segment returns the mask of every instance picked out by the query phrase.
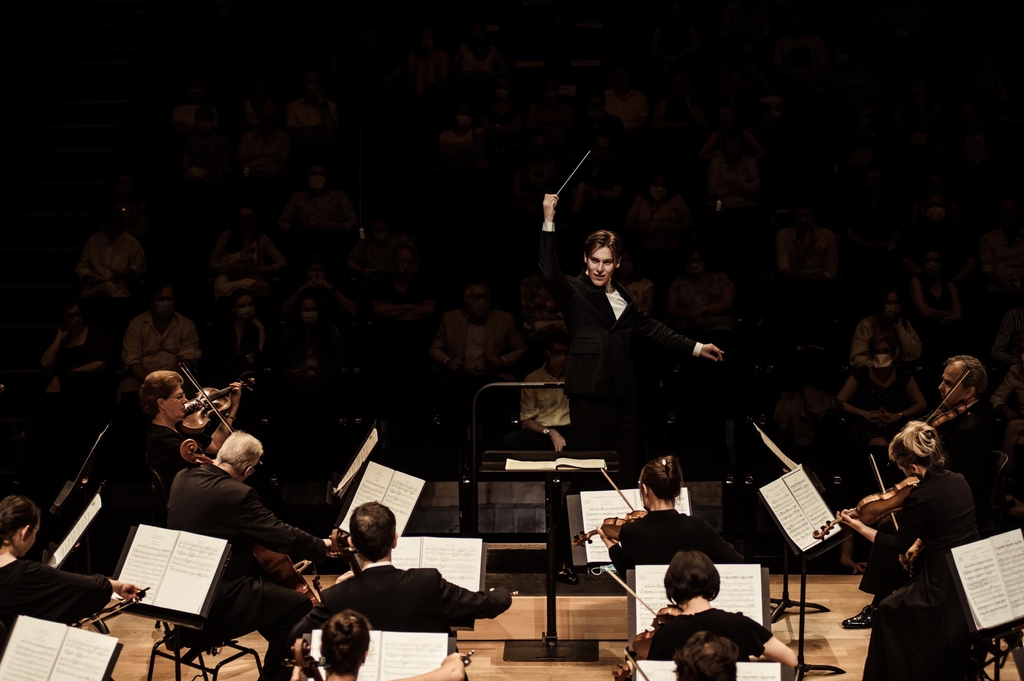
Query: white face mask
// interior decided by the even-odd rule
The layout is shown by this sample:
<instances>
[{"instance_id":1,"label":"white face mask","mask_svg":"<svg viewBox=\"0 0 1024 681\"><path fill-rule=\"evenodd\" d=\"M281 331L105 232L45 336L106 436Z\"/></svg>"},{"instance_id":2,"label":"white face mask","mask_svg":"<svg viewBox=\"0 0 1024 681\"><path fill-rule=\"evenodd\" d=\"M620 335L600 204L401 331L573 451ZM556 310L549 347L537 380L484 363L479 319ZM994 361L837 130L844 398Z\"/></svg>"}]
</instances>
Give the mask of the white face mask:
<instances>
[{"instance_id":1,"label":"white face mask","mask_svg":"<svg viewBox=\"0 0 1024 681\"><path fill-rule=\"evenodd\" d=\"M926 212L926 217L933 222L940 222L944 220L945 210L943 206L935 206L927 208Z\"/></svg>"},{"instance_id":2,"label":"white face mask","mask_svg":"<svg viewBox=\"0 0 1024 681\"><path fill-rule=\"evenodd\" d=\"M371 231L372 235L376 241L381 242L385 241L389 236L388 232Z\"/></svg>"},{"instance_id":3,"label":"white face mask","mask_svg":"<svg viewBox=\"0 0 1024 681\"><path fill-rule=\"evenodd\" d=\"M894 303L886 303L884 306L884 312L888 317L893 318L898 317L901 312L901 305Z\"/></svg>"},{"instance_id":4,"label":"white face mask","mask_svg":"<svg viewBox=\"0 0 1024 681\"><path fill-rule=\"evenodd\" d=\"M252 319L255 314L255 305L247 305L238 308L236 312L237 316L241 319L245 320Z\"/></svg>"},{"instance_id":5,"label":"white face mask","mask_svg":"<svg viewBox=\"0 0 1024 681\"><path fill-rule=\"evenodd\" d=\"M174 301L157 301L154 306L155 312L162 317L168 317L172 315L174 311Z\"/></svg>"},{"instance_id":6,"label":"white face mask","mask_svg":"<svg viewBox=\"0 0 1024 681\"><path fill-rule=\"evenodd\" d=\"M309 324L315 324L318 320L318 311L314 310L305 310L301 312L301 317L304 323Z\"/></svg>"},{"instance_id":7,"label":"white face mask","mask_svg":"<svg viewBox=\"0 0 1024 681\"><path fill-rule=\"evenodd\" d=\"M324 188L326 184L326 177L319 175L311 175L308 179L308 185L311 189L316 190L320 190Z\"/></svg>"},{"instance_id":8,"label":"white face mask","mask_svg":"<svg viewBox=\"0 0 1024 681\"><path fill-rule=\"evenodd\" d=\"M692 263L687 265L686 272L692 276L696 276L700 274L704 271L704 265L701 263Z\"/></svg>"},{"instance_id":9,"label":"white face mask","mask_svg":"<svg viewBox=\"0 0 1024 681\"><path fill-rule=\"evenodd\" d=\"M473 120L471 116L462 115L458 115L456 118L456 124L460 127L469 128L472 124Z\"/></svg>"},{"instance_id":10,"label":"white face mask","mask_svg":"<svg viewBox=\"0 0 1024 681\"><path fill-rule=\"evenodd\" d=\"M653 185L649 188L649 191L651 198L657 201L664 199L667 194L667 188L663 186Z\"/></svg>"},{"instance_id":11,"label":"white face mask","mask_svg":"<svg viewBox=\"0 0 1024 681\"><path fill-rule=\"evenodd\" d=\"M887 353L879 353L872 355L874 368L887 368L891 366L893 362L893 358L891 354Z\"/></svg>"}]
</instances>

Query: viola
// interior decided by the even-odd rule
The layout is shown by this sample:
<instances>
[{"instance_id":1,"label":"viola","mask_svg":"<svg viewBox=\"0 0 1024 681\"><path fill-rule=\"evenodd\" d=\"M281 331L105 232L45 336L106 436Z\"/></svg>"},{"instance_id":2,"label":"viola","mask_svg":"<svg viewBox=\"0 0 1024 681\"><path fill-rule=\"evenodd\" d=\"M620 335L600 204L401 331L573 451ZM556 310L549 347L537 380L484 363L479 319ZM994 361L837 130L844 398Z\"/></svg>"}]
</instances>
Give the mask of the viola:
<instances>
[{"instance_id":1,"label":"viola","mask_svg":"<svg viewBox=\"0 0 1024 681\"><path fill-rule=\"evenodd\" d=\"M181 430L190 434L197 434L203 432L212 418L214 409L221 414L230 409L232 403L231 394L235 386L232 385L222 389L208 388L201 388L201 395L185 403L185 415L180 425ZM255 377L249 377L239 382L242 388L252 390L255 384Z\"/></svg>"},{"instance_id":2,"label":"viola","mask_svg":"<svg viewBox=\"0 0 1024 681\"><path fill-rule=\"evenodd\" d=\"M847 512L850 517L856 518L868 525L875 524L887 515L901 509L914 486L918 485L921 481L915 476L911 476L881 493L868 495L859 501L856 508ZM822 539L840 522L839 518L842 513L838 513L836 519L831 520L819 529L814 531L811 535L816 539Z\"/></svg>"},{"instance_id":3,"label":"viola","mask_svg":"<svg viewBox=\"0 0 1024 681\"><path fill-rule=\"evenodd\" d=\"M932 415L927 422L932 427L937 427L952 420L968 411L969 407L967 403L961 403L956 406L944 411Z\"/></svg>"},{"instance_id":4,"label":"viola","mask_svg":"<svg viewBox=\"0 0 1024 681\"><path fill-rule=\"evenodd\" d=\"M197 441L191 438L182 441L179 447L179 453L188 463L192 464L203 465L213 463L212 459L203 453Z\"/></svg>"},{"instance_id":5,"label":"viola","mask_svg":"<svg viewBox=\"0 0 1024 681\"><path fill-rule=\"evenodd\" d=\"M605 518L599 531L604 533L607 538L618 543L621 530L623 525L640 519L647 515L647 510L636 510L628 512L625 518ZM572 540L572 546L579 546L585 543L591 543L594 535L598 534L599 530L595 529L584 533L575 535Z\"/></svg>"}]
</instances>

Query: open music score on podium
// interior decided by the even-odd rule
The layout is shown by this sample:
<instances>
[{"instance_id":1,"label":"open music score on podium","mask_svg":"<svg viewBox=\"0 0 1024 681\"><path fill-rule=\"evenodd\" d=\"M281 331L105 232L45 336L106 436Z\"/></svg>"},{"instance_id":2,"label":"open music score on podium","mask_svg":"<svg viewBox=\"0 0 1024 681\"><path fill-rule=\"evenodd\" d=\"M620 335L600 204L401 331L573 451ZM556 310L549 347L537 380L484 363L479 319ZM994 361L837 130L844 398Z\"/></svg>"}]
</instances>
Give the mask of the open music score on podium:
<instances>
[{"instance_id":1,"label":"open music score on podium","mask_svg":"<svg viewBox=\"0 0 1024 681\"><path fill-rule=\"evenodd\" d=\"M1018 529L952 549L950 557L959 594L969 615L968 622L974 632L1008 625L1024 618L1024 534Z\"/></svg>"},{"instance_id":2,"label":"open music score on podium","mask_svg":"<svg viewBox=\"0 0 1024 681\"><path fill-rule=\"evenodd\" d=\"M71 679L78 681L105 681L109 679L122 646L116 638L90 631L25 616L18 616L0 657L0 678L4 681L63 681Z\"/></svg>"},{"instance_id":3,"label":"open music score on podium","mask_svg":"<svg viewBox=\"0 0 1024 681\"><path fill-rule=\"evenodd\" d=\"M835 518L801 465L797 465L793 470L759 489L759 494L789 544L795 553L806 552L841 533L831 533L820 539L813 538L814 531Z\"/></svg>"},{"instance_id":4,"label":"open music score on podium","mask_svg":"<svg viewBox=\"0 0 1024 681\"><path fill-rule=\"evenodd\" d=\"M369 647L365 661L357 674L357 681L391 681L413 677L438 669L449 653L449 636L444 633L432 633L398 632L371 630ZM310 637L310 651L313 658L318 660L321 656L322 630L314 630ZM321 668L321 677L327 678L326 671Z\"/></svg>"},{"instance_id":5,"label":"open music score on podium","mask_svg":"<svg viewBox=\"0 0 1024 681\"><path fill-rule=\"evenodd\" d=\"M586 532L602 526L606 518L624 518L630 511L644 509L639 489L622 489L622 496L615 490L583 491L579 493L580 511L582 515L582 531ZM611 562L608 549L600 538L595 535L590 542L584 544L587 563L605 564ZM687 515L691 515L689 491L684 487L675 501L676 512ZM624 501L623 496L629 501L629 505Z\"/></svg>"}]
</instances>

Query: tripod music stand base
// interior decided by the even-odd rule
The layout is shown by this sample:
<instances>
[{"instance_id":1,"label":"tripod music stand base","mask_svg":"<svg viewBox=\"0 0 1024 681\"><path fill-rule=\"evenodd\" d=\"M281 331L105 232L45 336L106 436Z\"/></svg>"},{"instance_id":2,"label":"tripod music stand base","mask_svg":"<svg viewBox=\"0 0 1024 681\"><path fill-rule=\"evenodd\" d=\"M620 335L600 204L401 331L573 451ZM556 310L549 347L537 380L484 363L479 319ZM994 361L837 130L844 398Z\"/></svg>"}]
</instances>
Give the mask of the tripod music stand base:
<instances>
[{"instance_id":1,"label":"tripod music stand base","mask_svg":"<svg viewBox=\"0 0 1024 681\"><path fill-rule=\"evenodd\" d=\"M839 674L846 674L845 670L834 666L828 665L805 664L796 666L795 681L801 681L806 673L812 671L838 675Z\"/></svg>"},{"instance_id":2,"label":"tripod music stand base","mask_svg":"<svg viewBox=\"0 0 1024 681\"><path fill-rule=\"evenodd\" d=\"M787 599L771 598L770 602L775 606L772 611L770 619L772 623L776 623L784 615L788 614L786 611L790 608L799 608L801 605L800 601L795 601ZM831 612L830 608L814 603L803 603L805 609L813 609L818 612Z\"/></svg>"},{"instance_id":3,"label":"tripod music stand base","mask_svg":"<svg viewBox=\"0 0 1024 681\"><path fill-rule=\"evenodd\" d=\"M552 646L545 641L520 641L506 641L504 649L503 660L513 662L594 662L599 660L599 640L556 640Z\"/></svg>"}]
</instances>

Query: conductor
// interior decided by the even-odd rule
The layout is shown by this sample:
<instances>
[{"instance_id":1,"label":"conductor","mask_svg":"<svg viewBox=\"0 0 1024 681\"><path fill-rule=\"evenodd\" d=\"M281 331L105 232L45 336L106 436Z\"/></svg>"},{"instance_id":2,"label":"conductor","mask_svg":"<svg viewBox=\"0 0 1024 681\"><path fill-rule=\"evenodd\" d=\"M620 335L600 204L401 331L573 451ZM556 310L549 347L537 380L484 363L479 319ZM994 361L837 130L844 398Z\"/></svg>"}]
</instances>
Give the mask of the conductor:
<instances>
[{"instance_id":1,"label":"conductor","mask_svg":"<svg viewBox=\"0 0 1024 681\"><path fill-rule=\"evenodd\" d=\"M624 287L614 281L613 275L621 260L624 244L615 232L602 230L592 233L585 241L583 255L585 270L576 276L563 275L556 259L555 212L559 196L548 193L543 199L544 221L540 244L539 265L541 274L564 315L571 339L564 391L569 398L570 416L579 450L613 449L618 452L622 475L634 475L637 437L634 370L630 352L632 337L636 333L671 351L718 361L722 360L724 353L712 344L702 344L672 331L639 308Z\"/></svg>"}]
</instances>

